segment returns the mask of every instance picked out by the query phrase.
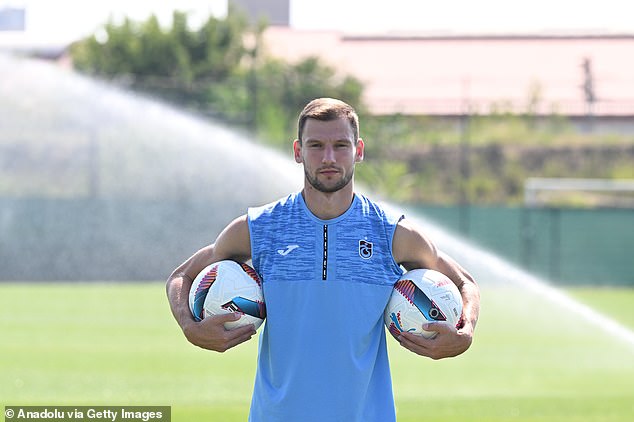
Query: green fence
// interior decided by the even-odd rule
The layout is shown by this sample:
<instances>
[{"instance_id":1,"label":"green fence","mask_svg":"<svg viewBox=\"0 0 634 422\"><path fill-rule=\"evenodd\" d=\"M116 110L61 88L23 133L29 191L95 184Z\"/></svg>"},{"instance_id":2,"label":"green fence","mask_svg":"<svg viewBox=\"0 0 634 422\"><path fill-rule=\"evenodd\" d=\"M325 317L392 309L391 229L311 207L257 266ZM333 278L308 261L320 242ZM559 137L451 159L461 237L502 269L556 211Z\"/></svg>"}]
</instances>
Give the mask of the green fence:
<instances>
[{"instance_id":1,"label":"green fence","mask_svg":"<svg viewBox=\"0 0 634 422\"><path fill-rule=\"evenodd\" d=\"M426 206L414 208L440 225L491 251L517 265L558 284L613 285L634 285L634 209L583 209L500 207L436 207Z\"/></svg>"},{"instance_id":2,"label":"green fence","mask_svg":"<svg viewBox=\"0 0 634 422\"><path fill-rule=\"evenodd\" d=\"M224 200L218 205L203 201L161 201L78 199L30 199L0 198L0 280L150 280L163 279L196 249L211 242L223 226L246 209L246 204ZM507 208L499 207L409 207L513 263L557 283L596 285L634 285L634 210L604 209L596 210Z\"/></svg>"}]
</instances>

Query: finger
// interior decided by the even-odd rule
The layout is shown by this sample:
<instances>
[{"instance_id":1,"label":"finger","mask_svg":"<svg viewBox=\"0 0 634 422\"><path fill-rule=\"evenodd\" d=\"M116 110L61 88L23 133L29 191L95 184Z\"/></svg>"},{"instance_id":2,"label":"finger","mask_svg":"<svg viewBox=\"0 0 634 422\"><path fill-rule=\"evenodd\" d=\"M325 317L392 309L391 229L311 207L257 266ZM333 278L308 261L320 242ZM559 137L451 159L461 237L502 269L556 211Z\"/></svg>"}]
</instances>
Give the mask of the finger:
<instances>
[{"instance_id":1,"label":"finger","mask_svg":"<svg viewBox=\"0 0 634 422\"><path fill-rule=\"evenodd\" d=\"M430 340L418 335L416 335L409 333L402 333L398 338L400 345L408 350L421 355L425 355L427 350L432 346L428 343L433 340Z\"/></svg>"},{"instance_id":2,"label":"finger","mask_svg":"<svg viewBox=\"0 0 634 422\"><path fill-rule=\"evenodd\" d=\"M401 341L401 345L408 350L421 356L428 357L435 360L443 357L447 357L453 355L443 350L442 342L438 342L437 338L425 338L421 336L408 334L407 336L402 336Z\"/></svg>"},{"instance_id":3,"label":"finger","mask_svg":"<svg viewBox=\"0 0 634 422\"><path fill-rule=\"evenodd\" d=\"M247 324L249 325L238 327L233 329L225 330L222 335L222 346L220 351L224 351L236 346L251 339L256 333L255 328L253 324Z\"/></svg>"},{"instance_id":4,"label":"finger","mask_svg":"<svg viewBox=\"0 0 634 422\"><path fill-rule=\"evenodd\" d=\"M213 330L215 331L221 329L226 331L225 325L226 323L238 321L244 314L236 312L234 313L230 313L208 316L201 321L201 325L204 329L209 330ZM242 326L238 328L243 328Z\"/></svg>"},{"instance_id":5,"label":"finger","mask_svg":"<svg viewBox=\"0 0 634 422\"><path fill-rule=\"evenodd\" d=\"M422 348L428 348L433 346L434 341L434 337L424 337L420 335L415 334L406 332L403 332L399 337L399 341L403 345L409 345Z\"/></svg>"},{"instance_id":6,"label":"finger","mask_svg":"<svg viewBox=\"0 0 634 422\"><path fill-rule=\"evenodd\" d=\"M243 315L242 313L236 312L232 313L222 314L216 315L205 318L202 322L210 325L216 328L221 328L228 333L233 333L233 335L229 335L225 337L232 338L243 334L249 332L255 333L255 326L251 324L244 325L229 329L225 327L225 323L238 321Z\"/></svg>"},{"instance_id":7,"label":"finger","mask_svg":"<svg viewBox=\"0 0 634 422\"><path fill-rule=\"evenodd\" d=\"M236 346L251 339L255 333L255 331L247 331L247 332L237 336L227 341L226 344L228 349ZM236 331L237 330L231 330L232 333Z\"/></svg>"},{"instance_id":8,"label":"finger","mask_svg":"<svg viewBox=\"0 0 634 422\"><path fill-rule=\"evenodd\" d=\"M251 324L246 325L230 329L225 329L225 333L224 338L227 339L232 339L240 337L246 335L250 336L256 333L255 325Z\"/></svg>"},{"instance_id":9,"label":"finger","mask_svg":"<svg viewBox=\"0 0 634 422\"><path fill-rule=\"evenodd\" d=\"M451 333L456 331L455 327L445 322L428 322L430 323L423 324L422 329L426 331L431 331L439 333Z\"/></svg>"},{"instance_id":10,"label":"finger","mask_svg":"<svg viewBox=\"0 0 634 422\"><path fill-rule=\"evenodd\" d=\"M242 316L243 314L239 312L229 312L231 313L227 313L216 315L210 317L204 318L207 319L211 319L218 323L222 323L223 324L227 322L231 322L239 320Z\"/></svg>"},{"instance_id":11,"label":"finger","mask_svg":"<svg viewBox=\"0 0 634 422\"><path fill-rule=\"evenodd\" d=\"M239 319L239 315L237 316L233 313L224 314L207 316L201 321L199 323L200 327L204 330L209 331L217 331L219 327L224 329L224 323L233 321L237 321Z\"/></svg>"}]
</instances>

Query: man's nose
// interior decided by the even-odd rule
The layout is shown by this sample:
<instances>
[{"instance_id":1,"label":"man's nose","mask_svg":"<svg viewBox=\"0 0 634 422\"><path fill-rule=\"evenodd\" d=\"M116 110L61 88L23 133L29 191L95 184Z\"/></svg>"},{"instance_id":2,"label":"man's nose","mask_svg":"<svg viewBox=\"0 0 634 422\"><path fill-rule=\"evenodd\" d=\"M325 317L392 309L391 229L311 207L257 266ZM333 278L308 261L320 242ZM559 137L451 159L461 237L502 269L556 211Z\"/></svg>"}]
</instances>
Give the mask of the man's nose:
<instances>
[{"instance_id":1,"label":"man's nose","mask_svg":"<svg viewBox=\"0 0 634 422\"><path fill-rule=\"evenodd\" d=\"M334 149L332 145L326 145L324 149L324 152L322 160L323 163L332 163L336 162Z\"/></svg>"}]
</instances>

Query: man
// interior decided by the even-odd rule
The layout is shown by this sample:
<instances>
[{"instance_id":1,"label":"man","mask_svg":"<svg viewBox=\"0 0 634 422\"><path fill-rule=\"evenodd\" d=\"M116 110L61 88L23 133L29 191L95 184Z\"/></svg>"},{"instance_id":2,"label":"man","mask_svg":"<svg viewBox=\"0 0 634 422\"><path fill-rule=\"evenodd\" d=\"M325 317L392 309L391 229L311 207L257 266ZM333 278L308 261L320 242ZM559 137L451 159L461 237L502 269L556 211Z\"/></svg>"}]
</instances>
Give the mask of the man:
<instances>
[{"instance_id":1,"label":"man","mask_svg":"<svg viewBox=\"0 0 634 422\"><path fill-rule=\"evenodd\" d=\"M429 239L401 215L390 213L367 198L354 192L354 167L364 157L364 142L359 136L358 118L352 107L338 100L324 98L311 101L299 116L297 138L293 144L295 162L303 164L305 176L303 190L266 206L250 209L227 226L212 245L202 249L174 271L167 283L167 293L173 314L190 342L202 348L223 352L251 338L256 333L252 325L225 331L223 323L240 318L233 314L211 317L197 323L190 314L187 299L192 281L205 266L222 259L250 260L262 278L268 318L261 335L256 378L250 414L250 421L395 421L395 413L383 322L383 312L395 283L405 269L425 268L438 270L448 276L458 286L464 301L462 324L458 329L437 323L427 324L424 328L438 333L434 339L427 339L403 332L399 339L401 345L415 353L435 359L459 355L470 347L479 312L479 290L472 277L451 258L439 251Z\"/></svg>"}]
</instances>

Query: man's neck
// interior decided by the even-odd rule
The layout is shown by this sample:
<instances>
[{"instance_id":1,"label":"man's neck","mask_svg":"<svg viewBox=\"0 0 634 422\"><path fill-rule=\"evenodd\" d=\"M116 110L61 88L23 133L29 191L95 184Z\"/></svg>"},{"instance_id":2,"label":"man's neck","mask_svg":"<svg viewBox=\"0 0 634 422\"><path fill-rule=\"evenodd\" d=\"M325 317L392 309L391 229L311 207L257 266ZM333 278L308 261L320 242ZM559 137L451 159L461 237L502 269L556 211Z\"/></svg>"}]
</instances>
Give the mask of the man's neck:
<instances>
[{"instance_id":1,"label":"man's neck","mask_svg":"<svg viewBox=\"0 0 634 422\"><path fill-rule=\"evenodd\" d=\"M323 220L328 220L338 217L346 212L352 203L354 196L353 184L349 183L346 187L338 191L330 193L325 193L317 190L312 186L307 184L302 191L303 198L309 210L317 217Z\"/></svg>"}]
</instances>

